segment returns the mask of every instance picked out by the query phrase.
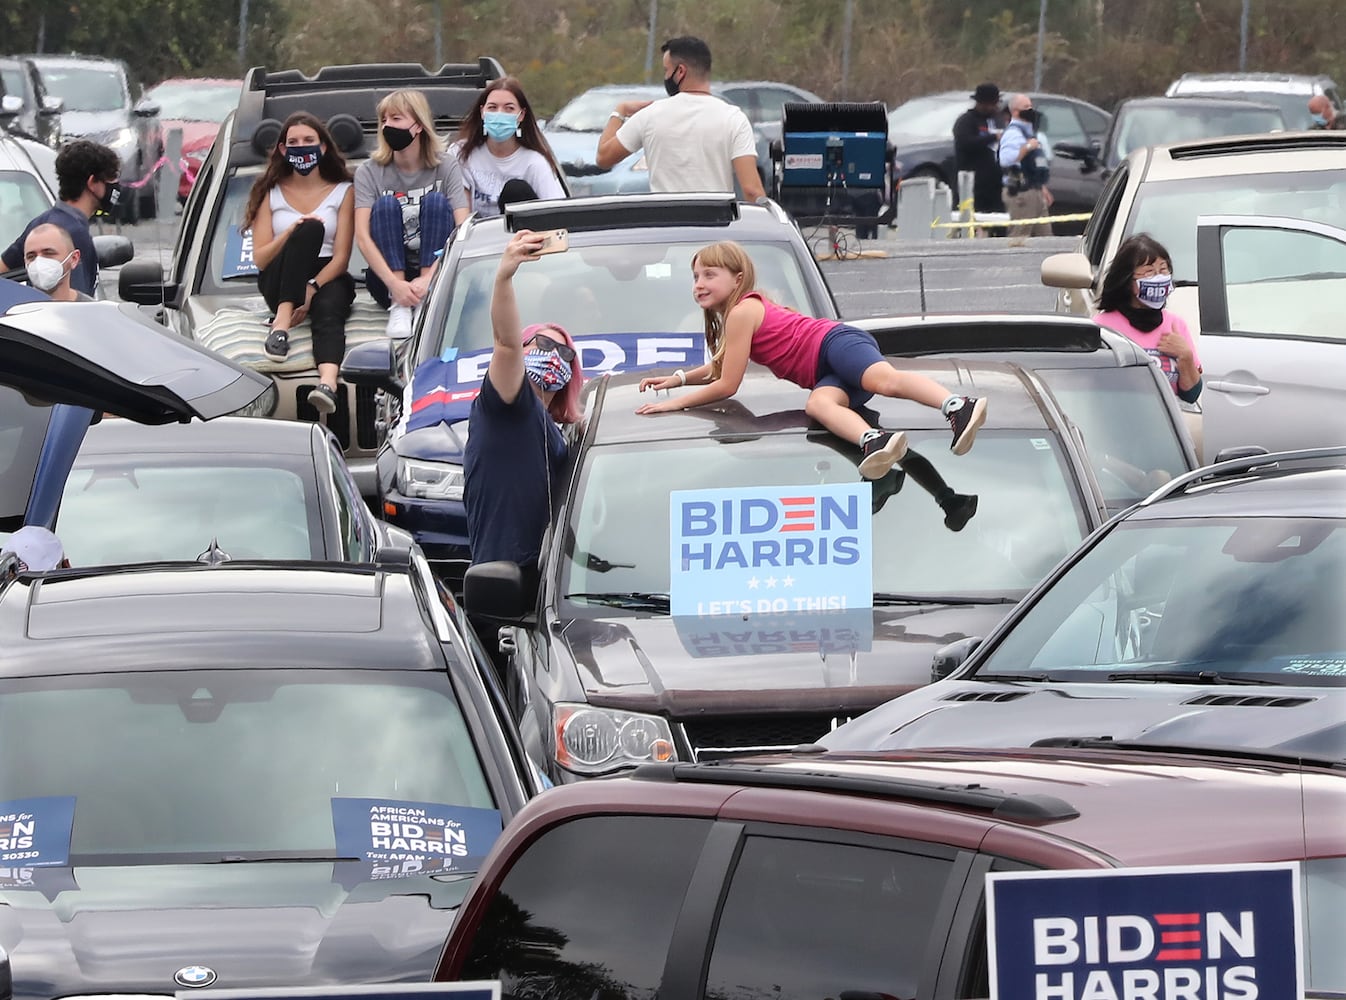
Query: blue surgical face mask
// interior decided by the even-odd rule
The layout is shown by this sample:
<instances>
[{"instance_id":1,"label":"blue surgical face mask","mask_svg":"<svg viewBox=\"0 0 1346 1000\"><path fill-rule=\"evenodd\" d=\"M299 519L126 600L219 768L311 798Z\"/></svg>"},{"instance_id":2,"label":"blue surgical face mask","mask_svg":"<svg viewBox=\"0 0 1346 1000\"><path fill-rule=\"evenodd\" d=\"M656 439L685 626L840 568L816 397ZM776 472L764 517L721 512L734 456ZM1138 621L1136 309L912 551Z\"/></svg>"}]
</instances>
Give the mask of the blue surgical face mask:
<instances>
[{"instance_id":1,"label":"blue surgical face mask","mask_svg":"<svg viewBox=\"0 0 1346 1000\"><path fill-rule=\"evenodd\" d=\"M568 385L572 374L569 366L561 360L558 352L553 350L527 353L524 358L525 372L528 379L540 389L549 392L558 391Z\"/></svg>"},{"instance_id":2,"label":"blue surgical face mask","mask_svg":"<svg viewBox=\"0 0 1346 1000\"><path fill-rule=\"evenodd\" d=\"M1161 275L1150 278L1136 278L1136 297L1143 305L1156 310L1163 308L1173 288L1173 281L1171 275Z\"/></svg>"},{"instance_id":3,"label":"blue surgical face mask","mask_svg":"<svg viewBox=\"0 0 1346 1000\"><path fill-rule=\"evenodd\" d=\"M1320 114L1313 114L1311 117L1313 124L1318 127L1325 127L1328 123L1326 117Z\"/></svg>"},{"instance_id":4,"label":"blue surgical face mask","mask_svg":"<svg viewBox=\"0 0 1346 1000\"><path fill-rule=\"evenodd\" d=\"M517 134L519 127L519 120L517 114L506 112L499 112L485 111L483 115L483 128L486 135L498 141L503 141L513 137Z\"/></svg>"},{"instance_id":5,"label":"blue surgical face mask","mask_svg":"<svg viewBox=\"0 0 1346 1000\"><path fill-rule=\"evenodd\" d=\"M296 173L306 176L318 167L322 151L320 145L310 145L304 146L297 145L286 147L286 158Z\"/></svg>"}]
</instances>

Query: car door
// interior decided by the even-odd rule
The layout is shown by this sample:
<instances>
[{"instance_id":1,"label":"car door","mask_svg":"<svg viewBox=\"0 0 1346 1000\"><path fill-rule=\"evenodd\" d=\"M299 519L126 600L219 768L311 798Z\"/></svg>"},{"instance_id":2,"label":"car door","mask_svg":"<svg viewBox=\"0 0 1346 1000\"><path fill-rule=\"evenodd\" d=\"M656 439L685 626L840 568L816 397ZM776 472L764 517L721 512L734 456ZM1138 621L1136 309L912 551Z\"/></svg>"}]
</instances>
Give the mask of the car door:
<instances>
[{"instance_id":1,"label":"car door","mask_svg":"<svg viewBox=\"0 0 1346 1000\"><path fill-rule=\"evenodd\" d=\"M1346 438L1346 385L1340 376L1346 363L1346 325L1342 324L1340 303L1346 292L1346 229L1310 221L1272 217L1204 216L1197 219L1198 303L1202 335L1198 349L1203 368L1204 453L1209 459L1228 446L1259 445L1274 451L1341 444Z\"/></svg>"},{"instance_id":2,"label":"car door","mask_svg":"<svg viewBox=\"0 0 1346 1000\"><path fill-rule=\"evenodd\" d=\"M1103 185L1101 173L1094 161L1053 155L1050 164L1050 179L1048 186L1054 198L1052 215L1073 214L1091 211ZM1041 120L1039 128L1052 147L1061 142L1087 147L1089 143L1089 135L1070 101L1040 95L1032 100ZM1070 232L1079 233L1083 231L1083 221L1068 227ZM1064 228L1057 231L1063 234L1067 232Z\"/></svg>"}]
</instances>

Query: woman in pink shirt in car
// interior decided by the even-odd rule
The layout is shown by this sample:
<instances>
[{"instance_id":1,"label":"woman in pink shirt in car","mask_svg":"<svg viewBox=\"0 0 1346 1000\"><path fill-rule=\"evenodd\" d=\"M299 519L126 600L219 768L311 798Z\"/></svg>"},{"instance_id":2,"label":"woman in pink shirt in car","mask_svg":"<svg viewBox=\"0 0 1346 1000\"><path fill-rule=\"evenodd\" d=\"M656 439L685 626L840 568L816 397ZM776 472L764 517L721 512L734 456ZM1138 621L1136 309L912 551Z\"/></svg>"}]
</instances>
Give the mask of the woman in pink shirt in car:
<instances>
[{"instance_id":1,"label":"woman in pink shirt in car","mask_svg":"<svg viewBox=\"0 0 1346 1000\"><path fill-rule=\"evenodd\" d=\"M1122 243L1105 275L1099 302L1102 311L1094 316L1096 322L1126 336L1147 352L1163 373L1179 399L1191 403L1196 401L1202 390L1201 367L1190 332L1181 317L1163 309L1173 288L1171 255L1160 243L1147 234L1136 234Z\"/></svg>"},{"instance_id":2,"label":"woman in pink shirt in car","mask_svg":"<svg viewBox=\"0 0 1346 1000\"><path fill-rule=\"evenodd\" d=\"M777 376L812 390L805 405L807 414L841 439L858 444L863 454L859 467L862 477L879 480L907 453L906 433L875 429L856 411L874 395L910 399L941 410L953 430L952 452L966 454L985 418L987 400L953 394L925 375L897 369L885 360L871 334L831 319L815 319L776 304L757 291L754 265L742 246L729 240L702 248L692 259L693 296L704 312L709 363L672 376L642 379L640 389L666 390L693 383L699 387L684 396L640 406L636 413L649 414L714 403L732 397L740 386L749 359L765 366Z\"/></svg>"}]
</instances>

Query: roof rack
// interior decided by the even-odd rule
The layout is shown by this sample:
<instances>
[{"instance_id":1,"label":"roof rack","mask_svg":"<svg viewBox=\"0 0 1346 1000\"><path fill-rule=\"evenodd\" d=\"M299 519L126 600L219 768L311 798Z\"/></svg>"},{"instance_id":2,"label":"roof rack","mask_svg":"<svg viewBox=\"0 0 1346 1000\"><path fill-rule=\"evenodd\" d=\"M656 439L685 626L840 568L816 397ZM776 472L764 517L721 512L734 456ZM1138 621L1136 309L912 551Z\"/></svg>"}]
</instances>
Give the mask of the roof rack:
<instances>
[{"instance_id":1,"label":"roof rack","mask_svg":"<svg viewBox=\"0 0 1346 1000\"><path fill-rule=\"evenodd\" d=\"M1166 148L1171 160L1185 160L1257 152L1274 152L1330 149L1346 145L1346 132L1325 130L1308 132L1285 132L1202 140L1170 145Z\"/></svg>"},{"instance_id":2,"label":"roof rack","mask_svg":"<svg viewBox=\"0 0 1346 1000\"><path fill-rule=\"evenodd\" d=\"M1137 506L1147 506L1181 492L1186 492L1187 488L1224 478L1234 478L1256 469L1278 469L1285 465L1295 463L1320 463L1327 459L1335 459L1346 463L1346 446L1329 447L1270 453L1249 454L1196 469L1172 480L1141 501Z\"/></svg>"},{"instance_id":3,"label":"roof rack","mask_svg":"<svg viewBox=\"0 0 1346 1000\"><path fill-rule=\"evenodd\" d=\"M1066 352L1091 353L1103 349L1102 331L1098 324L1089 318L1052 315L1042 317L1020 316L1005 318L966 316L943 317L939 316L876 318L856 321L854 325L871 332L884 355L916 356L930 354L958 354L1004 352Z\"/></svg>"},{"instance_id":4,"label":"roof rack","mask_svg":"<svg viewBox=\"0 0 1346 1000\"><path fill-rule=\"evenodd\" d=\"M1052 795L1011 793L978 784L939 784L908 779L866 777L822 771L776 770L738 761L640 765L631 774L631 778L655 781L742 785L849 793L896 800L926 802L979 810L993 817L1031 823L1049 823L1075 818L1081 814L1070 803Z\"/></svg>"},{"instance_id":5,"label":"roof rack","mask_svg":"<svg viewBox=\"0 0 1346 1000\"><path fill-rule=\"evenodd\" d=\"M535 231L560 228L574 231L675 226L726 226L740 218L739 204L734 193L713 194L678 193L674 194L605 196L590 198L524 202L511 205L504 211L505 227L508 233L526 229Z\"/></svg>"}]
</instances>

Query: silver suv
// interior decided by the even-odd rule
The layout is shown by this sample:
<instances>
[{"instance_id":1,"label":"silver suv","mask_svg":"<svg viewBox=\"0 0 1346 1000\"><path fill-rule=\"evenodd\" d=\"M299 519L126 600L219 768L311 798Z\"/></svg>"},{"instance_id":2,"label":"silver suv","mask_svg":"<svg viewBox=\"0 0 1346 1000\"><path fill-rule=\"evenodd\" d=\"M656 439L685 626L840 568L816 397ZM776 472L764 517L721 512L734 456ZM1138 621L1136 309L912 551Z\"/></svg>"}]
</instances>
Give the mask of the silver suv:
<instances>
[{"instance_id":1,"label":"silver suv","mask_svg":"<svg viewBox=\"0 0 1346 1000\"><path fill-rule=\"evenodd\" d=\"M1281 108L1287 126L1292 129L1308 129L1312 125L1307 106L1309 99L1316 95L1327 96L1338 114L1346 114L1346 108L1332 78L1324 75L1251 72L1247 73L1187 73L1171 83L1165 96L1214 96L1273 103Z\"/></svg>"}]
</instances>

